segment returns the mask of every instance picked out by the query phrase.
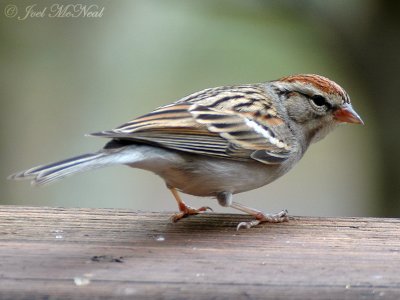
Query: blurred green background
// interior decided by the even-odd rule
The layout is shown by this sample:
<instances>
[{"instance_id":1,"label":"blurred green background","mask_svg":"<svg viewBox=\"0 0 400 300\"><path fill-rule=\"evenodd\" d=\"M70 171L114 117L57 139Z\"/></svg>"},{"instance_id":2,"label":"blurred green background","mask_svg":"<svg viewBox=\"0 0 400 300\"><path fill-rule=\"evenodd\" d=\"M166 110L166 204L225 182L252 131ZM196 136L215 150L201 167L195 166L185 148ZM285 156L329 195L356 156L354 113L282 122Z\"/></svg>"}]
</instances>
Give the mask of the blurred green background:
<instances>
[{"instance_id":1,"label":"blurred green background","mask_svg":"<svg viewBox=\"0 0 400 300\"><path fill-rule=\"evenodd\" d=\"M139 210L176 210L176 204L160 179L151 173L122 166L82 174L43 188L32 188L28 182L15 182L4 179L12 172L79 154L97 150L106 141L96 138L83 137L87 133L112 128L160 106L207 87L267 81L291 74L304 73L317 73L333 79L345 88L352 98L353 105L365 122L365 126L343 125L321 142L312 146L303 159L290 173L266 187L236 196L237 201L272 213L286 207L293 215L370 216L400 216L400 168L399 111L400 28L397 2L391 1L182 1L81 1L84 5L96 4L100 10L104 7L103 15L97 18L71 17L29 17L24 20L26 6L33 5L37 12L56 4L67 5L78 1L0 1L1 148L0 204L77 207L121 207ZM218 207L215 200L184 196L192 206L208 205L219 211L231 211ZM17 16L7 16L10 3L18 8Z\"/></svg>"}]
</instances>

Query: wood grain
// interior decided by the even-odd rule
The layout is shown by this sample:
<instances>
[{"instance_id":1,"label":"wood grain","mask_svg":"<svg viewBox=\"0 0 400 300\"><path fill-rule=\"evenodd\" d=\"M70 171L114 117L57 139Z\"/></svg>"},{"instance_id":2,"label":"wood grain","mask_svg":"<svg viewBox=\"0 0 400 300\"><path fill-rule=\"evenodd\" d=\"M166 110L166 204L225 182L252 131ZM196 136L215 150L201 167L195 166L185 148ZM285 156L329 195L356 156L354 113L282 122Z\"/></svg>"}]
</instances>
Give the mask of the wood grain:
<instances>
[{"instance_id":1,"label":"wood grain","mask_svg":"<svg viewBox=\"0 0 400 300\"><path fill-rule=\"evenodd\" d=\"M289 223L268 224L237 232L235 228L239 221L250 220L247 216L240 215L207 213L182 220L176 224L168 223L169 213L148 213L117 209L65 209L61 208L0 206L0 299L400 299L400 219L348 218L324 218L292 217Z\"/></svg>"}]
</instances>

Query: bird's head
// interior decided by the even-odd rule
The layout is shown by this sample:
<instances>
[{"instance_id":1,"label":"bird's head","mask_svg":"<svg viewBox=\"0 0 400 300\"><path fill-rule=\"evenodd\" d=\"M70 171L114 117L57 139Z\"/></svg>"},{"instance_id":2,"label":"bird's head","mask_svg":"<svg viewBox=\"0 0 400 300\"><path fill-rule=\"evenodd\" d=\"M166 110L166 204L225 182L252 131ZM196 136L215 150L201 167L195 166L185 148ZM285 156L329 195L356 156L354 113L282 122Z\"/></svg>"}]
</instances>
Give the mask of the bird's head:
<instances>
[{"instance_id":1,"label":"bird's head","mask_svg":"<svg viewBox=\"0 0 400 300\"><path fill-rule=\"evenodd\" d=\"M305 135L311 143L321 139L335 127L341 123L346 123L363 124L363 121L353 108L351 104L349 96L344 89L334 82L320 75L306 74L284 77L271 83L279 95L282 106L286 109L289 119L301 126Z\"/></svg>"}]
</instances>

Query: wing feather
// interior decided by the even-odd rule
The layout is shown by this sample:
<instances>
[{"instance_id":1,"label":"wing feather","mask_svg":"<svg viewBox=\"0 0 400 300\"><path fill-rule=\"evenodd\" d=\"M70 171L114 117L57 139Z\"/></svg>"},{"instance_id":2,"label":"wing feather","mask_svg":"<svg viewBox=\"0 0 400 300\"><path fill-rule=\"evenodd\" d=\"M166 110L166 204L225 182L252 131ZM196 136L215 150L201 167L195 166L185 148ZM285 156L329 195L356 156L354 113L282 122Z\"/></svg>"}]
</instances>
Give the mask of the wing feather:
<instances>
[{"instance_id":1,"label":"wing feather","mask_svg":"<svg viewBox=\"0 0 400 300\"><path fill-rule=\"evenodd\" d=\"M147 114L122 125L113 130L98 132L90 135L105 137L120 140L128 140L160 145L166 148L193 153L239 160L256 160L268 164L280 163L288 158L293 148L288 130L282 120L270 106L267 99L251 102L248 97L261 97L262 93L257 89L247 86L240 86L234 88L228 86L221 90L211 89L197 93L202 100L195 102L193 96L189 96L172 104L161 107Z\"/></svg>"}]
</instances>

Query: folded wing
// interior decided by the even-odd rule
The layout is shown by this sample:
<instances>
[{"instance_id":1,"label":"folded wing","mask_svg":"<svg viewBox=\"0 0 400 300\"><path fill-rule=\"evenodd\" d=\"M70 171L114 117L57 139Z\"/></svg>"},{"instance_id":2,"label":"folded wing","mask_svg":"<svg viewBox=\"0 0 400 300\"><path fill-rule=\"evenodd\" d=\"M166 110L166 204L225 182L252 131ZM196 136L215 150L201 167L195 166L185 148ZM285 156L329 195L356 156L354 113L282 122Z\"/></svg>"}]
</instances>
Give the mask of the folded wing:
<instances>
[{"instance_id":1,"label":"folded wing","mask_svg":"<svg viewBox=\"0 0 400 300\"><path fill-rule=\"evenodd\" d=\"M271 117L258 113L252 113L248 111L236 111L220 108L212 108L195 103L181 101L160 108L150 113L124 124L113 130L94 133L90 135L128 141L138 141L180 151L237 160L255 160L268 164L280 163L287 159L293 150L289 140L284 139L289 135L283 122L275 116Z\"/></svg>"}]
</instances>

